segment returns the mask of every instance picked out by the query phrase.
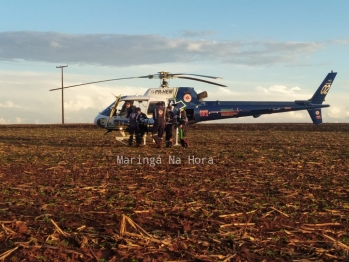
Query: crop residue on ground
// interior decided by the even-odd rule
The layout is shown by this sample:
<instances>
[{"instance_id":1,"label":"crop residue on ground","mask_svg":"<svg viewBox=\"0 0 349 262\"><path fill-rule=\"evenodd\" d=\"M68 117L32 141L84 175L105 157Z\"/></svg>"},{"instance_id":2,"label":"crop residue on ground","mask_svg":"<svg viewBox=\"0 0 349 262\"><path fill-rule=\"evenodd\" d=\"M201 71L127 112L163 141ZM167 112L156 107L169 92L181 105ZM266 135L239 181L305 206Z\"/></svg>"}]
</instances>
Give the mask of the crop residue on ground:
<instances>
[{"instance_id":1,"label":"crop residue on ground","mask_svg":"<svg viewBox=\"0 0 349 262\"><path fill-rule=\"evenodd\" d=\"M186 149L179 147L154 149L149 138L147 146L139 148L125 146L114 139L114 132L103 136L103 131L91 125L0 125L0 260L15 261L122 261L347 261L349 256L349 124L325 124L318 126L310 124L230 124L208 125L190 125L189 134L190 147Z\"/></svg>"}]
</instances>

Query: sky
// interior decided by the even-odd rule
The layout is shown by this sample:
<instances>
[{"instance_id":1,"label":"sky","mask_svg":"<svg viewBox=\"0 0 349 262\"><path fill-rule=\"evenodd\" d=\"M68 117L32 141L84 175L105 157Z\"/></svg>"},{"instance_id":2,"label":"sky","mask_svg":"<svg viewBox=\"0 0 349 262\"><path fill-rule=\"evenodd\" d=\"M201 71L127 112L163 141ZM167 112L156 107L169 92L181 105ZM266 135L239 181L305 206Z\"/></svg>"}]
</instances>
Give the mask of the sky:
<instances>
[{"instance_id":1,"label":"sky","mask_svg":"<svg viewBox=\"0 0 349 262\"><path fill-rule=\"evenodd\" d=\"M61 70L57 66L64 66L64 86L109 79L155 74L161 71L206 75L221 77L218 83L225 84L227 88L181 79L170 79L170 86L193 86L197 92L207 91L209 97L204 100L241 101L289 101L309 99L328 73L332 70L338 73L324 103L332 105L322 111L324 123L349 122L349 63L349 1L343 0L326 1L322 0L265 1L237 0L232 1L186 0L169 1L151 0L146 1L136 0L84 0L38 1L0 0L0 124L58 124L62 122L61 107L61 91L48 91L61 86ZM114 95L141 95L149 88L159 88L159 80L150 79L132 79L88 85L64 90L65 123L92 123L96 115L114 101ZM230 123L264 123L285 122L312 123L308 113L301 111L261 116L256 119L251 117L218 121Z\"/></svg>"}]
</instances>

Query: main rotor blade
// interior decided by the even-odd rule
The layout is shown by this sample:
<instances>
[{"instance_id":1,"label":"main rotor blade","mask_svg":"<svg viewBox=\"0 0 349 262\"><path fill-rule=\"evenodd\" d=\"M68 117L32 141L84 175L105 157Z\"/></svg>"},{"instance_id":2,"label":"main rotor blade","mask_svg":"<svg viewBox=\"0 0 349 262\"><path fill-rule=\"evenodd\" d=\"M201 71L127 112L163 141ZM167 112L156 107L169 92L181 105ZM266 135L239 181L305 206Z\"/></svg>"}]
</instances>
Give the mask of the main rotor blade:
<instances>
[{"instance_id":1,"label":"main rotor blade","mask_svg":"<svg viewBox=\"0 0 349 262\"><path fill-rule=\"evenodd\" d=\"M215 85L224 87L228 87L227 86L220 84L209 81L204 80L190 77L178 76L175 78L180 78L192 80L199 81Z\"/></svg>"},{"instance_id":2,"label":"main rotor blade","mask_svg":"<svg viewBox=\"0 0 349 262\"><path fill-rule=\"evenodd\" d=\"M221 79L221 77L208 76L204 75L193 74L181 73L178 73L174 74L169 74L173 76L182 75L188 75L197 76L209 78L214 79Z\"/></svg>"},{"instance_id":3,"label":"main rotor blade","mask_svg":"<svg viewBox=\"0 0 349 262\"><path fill-rule=\"evenodd\" d=\"M97 83L112 81L119 80L129 79L140 78L149 78L149 79L153 78L153 75L149 75L147 76L131 77L125 78L121 78L105 80L92 82L86 83L75 85L63 87L64 89L73 87L87 85ZM62 87L60 88L51 89L48 91L53 91L62 89Z\"/></svg>"}]
</instances>

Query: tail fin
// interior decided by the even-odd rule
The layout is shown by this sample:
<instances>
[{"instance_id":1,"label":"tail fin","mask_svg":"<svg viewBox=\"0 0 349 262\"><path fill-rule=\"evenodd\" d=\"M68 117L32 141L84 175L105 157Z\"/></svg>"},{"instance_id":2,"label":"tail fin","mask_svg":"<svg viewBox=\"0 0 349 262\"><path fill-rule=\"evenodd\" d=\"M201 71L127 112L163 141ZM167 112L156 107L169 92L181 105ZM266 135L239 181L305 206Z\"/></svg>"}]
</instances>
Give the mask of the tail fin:
<instances>
[{"instance_id":1,"label":"tail fin","mask_svg":"<svg viewBox=\"0 0 349 262\"><path fill-rule=\"evenodd\" d=\"M328 74L317 90L314 94L312 98L309 100L314 104L322 104L335 78L337 73L331 71L331 73L328 73ZM321 114L321 111L320 112Z\"/></svg>"},{"instance_id":2,"label":"tail fin","mask_svg":"<svg viewBox=\"0 0 349 262\"><path fill-rule=\"evenodd\" d=\"M309 109L307 110L313 122L313 123L317 125L322 123L322 117L321 110L320 108L318 109Z\"/></svg>"}]
</instances>

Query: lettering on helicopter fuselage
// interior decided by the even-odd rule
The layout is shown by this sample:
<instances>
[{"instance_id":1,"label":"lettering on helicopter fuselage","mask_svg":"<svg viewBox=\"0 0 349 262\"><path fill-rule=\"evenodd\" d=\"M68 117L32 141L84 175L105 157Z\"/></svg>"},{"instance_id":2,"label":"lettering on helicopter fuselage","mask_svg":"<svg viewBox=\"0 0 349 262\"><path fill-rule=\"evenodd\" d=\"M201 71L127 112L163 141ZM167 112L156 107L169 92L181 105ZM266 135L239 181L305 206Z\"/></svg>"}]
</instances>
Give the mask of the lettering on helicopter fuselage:
<instances>
[{"instance_id":1,"label":"lettering on helicopter fuselage","mask_svg":"<svg viewBox=\"0 0 349 262\"><path fill-rule=\"evenodd\" d=\"M326 83L322 88L320 93L323 94L327 94L331 86L331 83Z\"/></svg>"},{"instance_id":2,"label":"lettering on helicopter fuselage","mask_svg":"<svg viewBox=\"0 0 349 262\"><path fill-rule=\"evenodd\" d=\"M208 117L209 113L208 114L208 110L200 110L200 117Z\"/></svg>"},{"instance_id":3,"label":"lettering on helicopter fuselage","mask_svg":"<svg viewBox=\"0 0 349 262\"><path fill-rule=\"evenodd\" d=\"M152 89L151 94L158 95L166 95L173 94L173 90L163 89L161 90L153 90Z\"/></svg>"},{"instance_id":4,"label":"lettering on helicopter fuselage","mask_svg":"<svg viewBox=\"0 0 349 262\"><path fill-rule=\"evenodd\" d=\"M222 109L221 112L221 116L234 116L238 114L239 112L238 107L237 110L229 109Z\"/></svg>"}]
</instances>

